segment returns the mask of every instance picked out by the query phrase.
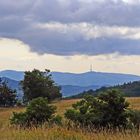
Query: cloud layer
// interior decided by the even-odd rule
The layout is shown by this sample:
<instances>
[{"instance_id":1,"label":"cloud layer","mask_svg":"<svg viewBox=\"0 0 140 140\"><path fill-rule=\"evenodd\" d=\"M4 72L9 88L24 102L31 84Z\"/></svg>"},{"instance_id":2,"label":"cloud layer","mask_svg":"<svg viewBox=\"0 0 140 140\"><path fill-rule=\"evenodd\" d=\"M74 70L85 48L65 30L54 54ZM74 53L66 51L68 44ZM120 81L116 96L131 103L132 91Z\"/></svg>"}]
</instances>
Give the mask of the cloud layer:
<instances>
[{"instance_id":1,"label":"cloud layer","mask_svg":"<svg viewBox=\"0 0 140 140\"><path fill-rule=\"evenodd\" d=\"M6 0L4 1L0 1L0 38L7 38L18 39L24 43L29 45L31 51L36 52L39 54L51 54L62 55L67 56L80 54L89 55L94 55L115 53L116 52L121 54L130 55L140 55L140 20L139 16L140 10L140 0L133 1L127 0L128 1L116 0L85 0L65 0L35 0L37 1L29 0L20 1L16 0Z\"/></svg>"}]
</instances>

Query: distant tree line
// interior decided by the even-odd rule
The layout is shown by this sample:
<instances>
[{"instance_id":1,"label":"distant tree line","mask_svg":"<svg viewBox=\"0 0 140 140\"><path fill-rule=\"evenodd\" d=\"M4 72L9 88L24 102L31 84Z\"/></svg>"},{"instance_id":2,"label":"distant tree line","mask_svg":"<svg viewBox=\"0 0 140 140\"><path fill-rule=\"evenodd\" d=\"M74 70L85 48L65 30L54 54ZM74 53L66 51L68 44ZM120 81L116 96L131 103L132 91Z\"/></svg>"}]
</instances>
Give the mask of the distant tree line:
<instances>
[{"instance_id":1,"label":"distant tree line","mask_svg":"<svg viewBox=\"0 0 140 140\"><path fill-rule=\"evenodd\" d=\"M107 87L102 87L96 90L93 90L91 89L87 91L85 91L76 95L75 95L68 97L67 98L67 99L71 99L82 98L86 95L91 95L96 96L103 92L105 92L111 89L116 89L122 92L123 92L124 96L127 97L140 97L140 81L133 81L135 82L124 83L123 85L119 85Z\"/></svg>"}]
</instances>

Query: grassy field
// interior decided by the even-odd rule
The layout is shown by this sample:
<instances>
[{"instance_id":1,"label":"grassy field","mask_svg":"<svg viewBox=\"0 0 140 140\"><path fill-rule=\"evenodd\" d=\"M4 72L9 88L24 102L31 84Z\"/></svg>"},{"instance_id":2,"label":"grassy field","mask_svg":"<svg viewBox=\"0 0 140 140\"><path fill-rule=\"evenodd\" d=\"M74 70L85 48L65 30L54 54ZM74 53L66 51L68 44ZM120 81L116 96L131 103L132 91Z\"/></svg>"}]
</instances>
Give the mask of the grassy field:
<instances>
[{"instance_id":1,"label":"grassy field","mask_svg":"<svg viewBox=\"0 0 140 140\"><path fill-rule=\"evenodd\" d=\"M74 128L73 129L69 129L65 127L61 127L55 126L49 128L49 127L45 125L40 128L23 129L17 128L10 126L9 121L9 119L13 111L19 112L20 111L24 111L24 108L0 108L0 140L139 140L140 138L140 137L138 134L134 133L116 132L117 133L103 131L99 133L95 132L90 133L85 131L86 130L78 130ZM63 100L53 104L57 106L57 113L62 116L66 109L70 108L72 104L78 101L79 100ZM140 110L140 98L127 98L128 102L130 102L130 107L134 109Z\"/></svg>"}]
</instances>

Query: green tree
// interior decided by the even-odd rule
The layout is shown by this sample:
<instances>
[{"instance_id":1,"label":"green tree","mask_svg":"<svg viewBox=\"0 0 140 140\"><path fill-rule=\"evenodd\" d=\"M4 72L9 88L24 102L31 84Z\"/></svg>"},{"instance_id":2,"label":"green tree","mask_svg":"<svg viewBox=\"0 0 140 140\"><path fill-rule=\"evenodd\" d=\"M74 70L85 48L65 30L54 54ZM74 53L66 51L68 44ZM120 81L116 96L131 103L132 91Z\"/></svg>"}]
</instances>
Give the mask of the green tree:
<instances>
[{"instance_id":1,"label":"green tree","mask_svg":"<svg viewBox=\"0 0 140 140\"><path fill-rule=\"evenodd\" d=\"M52 79L51 75L49 70L46 70L43 72L36 69L32 70L34 71L26 71L25 74L24 79L25 80L21 81L22 88L24 92L24 101L28 101L27 102L35 98L40 97L47 97L49 101L57 98L61 98L62 96L62 94L60 92L60 87L58 87Z\"/></svg>"},{"instance_id":2,"label":"green tree","mask_svg":"<svg viewBox=\"0 0 140 140\"><path fill-rule=\"evenodd\" d=\"M81 125L94 127L95 128L100 128L104 127L113 128L123 128L127 127L128 123L129 115L129 108L128 110L129 103L125 101L125 99L122 94L122 93L116 90L109 90L106 92L101 94L96 97L92 96L87 96L82 100L73 105L73 109L70 109L65 112L65 117L75 123L80 123Z\"/></svg>"},{"instance_id":3,"label":"green tree","mask_svg":"<svg viewBox=\"0 0 140 140\"><path fill-rule=\"evenodd\" d=\"M0 106L4 107L13 106L15 105L17 100L16 99L16 90L12 90L12 89L8 87L6 81L3 81L1 78L0 80Z\"/></svg>"},{"instance_id":4,"label":"green tree","mask_svg":"<svg viewBox=\"0 0 140 140\"><path fill-rule=\"evenodd\" d=\"M13 124L23 126L29 126L36 125L34 126L40 125L46 122L51 122L51 124L54 120L55 124L57 122L59 122L60 124L61 118L60 116L55 116L56 108L57 107L48 104L48 99L46 98L39 97L37 98L32 100L27 107L25 112L17 113L14 112L12 117L11 120L11 124Z\"/></svg>"}]
</instances>

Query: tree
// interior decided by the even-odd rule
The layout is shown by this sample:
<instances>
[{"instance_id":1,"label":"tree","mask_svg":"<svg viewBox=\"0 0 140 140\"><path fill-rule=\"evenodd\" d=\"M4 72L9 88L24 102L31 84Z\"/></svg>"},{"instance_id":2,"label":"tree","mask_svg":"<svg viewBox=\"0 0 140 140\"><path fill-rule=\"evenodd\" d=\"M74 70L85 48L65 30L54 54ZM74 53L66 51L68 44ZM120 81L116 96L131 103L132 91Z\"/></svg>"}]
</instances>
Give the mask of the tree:
<instances>
[{"instance_id":1,"label":"tree","mask_svg":"<svg viewBox=\"0 0 140 140\"><path fill-rule=\"evenodd\" d=\"M6 81L3 81L1 78L0 80L0 106L4 107L13 106L15 105L17 100L16 99L16 90L12 90L12 89L8 87Z\"/></svg>"},{"instance_id":2,"label":"tree","mask_svg":"<svg viewBox=\"0 0 140 140\"><path fill-rule=\"evenodd\" d=\"M46 98L39 97L37 98L32 100L27 107L25 112L17 113L14 112L12 117L11 120L11 124L13 124L23 126L29 126L36 125L34 126L40 125L46 122L53 122L53 119L55 123L59 121L60 123L61 117L57 116L54 115L56 111L56 107L48 104L48 99Z\"/></svg>"},{"instance_id":3,"label":"tree","mask_svg":"<svg viewBox=\"0 0 140 140\"><path fill-rule=\"evenodd\" d=\"M96 97L92 96L87 96L82 100L73 105L73 109L70 109L65 112L65 117L70 120L74 122L74 123L78 123L85 126L90 126L96 128L100 128L104 127L109 128L123 128L127 127L128 123L129 115L129 108L128 110L129 103L125 101L125 99L122 94L122 93L116 90L109 90L106 92L101 94Z\"/></svg>"},{"instance_id":4,"label":"tree","mask_svg":"<svg viewBox=\"0 0 140 140\"><path fill-rule=\"evenodd\" d=\"M62 94L60 92L60 87L58 87L52 79L51 75L49 70L45 70L45 72L40 71L36 69L32 70L34 71L26 71L25 74L23 82L22 80L21 83L24 93L24 101L28 101L27 102L35 98L40 97L45 97L43 98L47 97L49 101L57 98L61 98L62 96Z\"/></svg>"}]
</instances>

